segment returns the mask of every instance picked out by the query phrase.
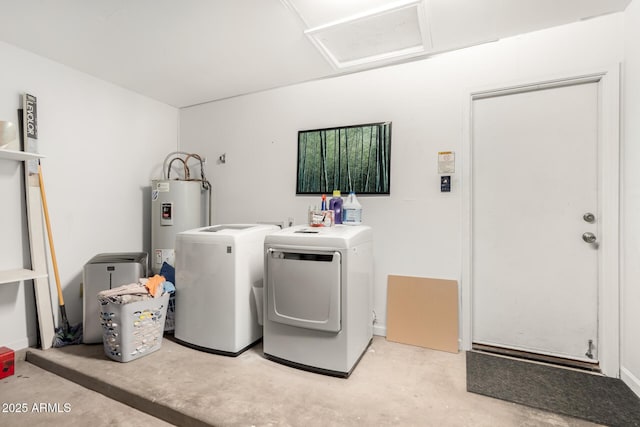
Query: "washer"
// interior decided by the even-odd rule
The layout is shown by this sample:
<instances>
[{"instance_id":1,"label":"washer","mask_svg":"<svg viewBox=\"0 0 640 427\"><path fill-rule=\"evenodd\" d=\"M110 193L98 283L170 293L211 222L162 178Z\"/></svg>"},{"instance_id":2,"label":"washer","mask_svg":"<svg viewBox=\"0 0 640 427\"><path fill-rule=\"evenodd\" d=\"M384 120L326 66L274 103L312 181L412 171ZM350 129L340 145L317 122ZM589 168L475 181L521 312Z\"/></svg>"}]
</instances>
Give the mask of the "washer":
<instances>
[{"instance_id":1,"label":"washer","mask_svg":"<svg viewBox=\"0 0 640 427\"><path fill-rule=\"evenodd\" d=\"M331 227L296 226L265 236L265 309L263 345L265 356L272 360L299 368L340 377L348 377L372 340L373 309L372 302L373 263L372 258L372 231L370 227L338 225Z\"/></svg>"},{"instance_id":2,"label":"washer","mask_svg":"<svg viewBox=\"0 0 640 427\"><path fill-rule=\"evenodd\" d=\"M255 224L223 224L181 232L176 235L176 267L175 322L174 338L180 343L200 350L232 356L237 356L262 338L262 328L259 323L259 318L262 313L262 294L264 263L264 239L267 234L280 230L279 226Z\"/></svg>"}]
</instances>

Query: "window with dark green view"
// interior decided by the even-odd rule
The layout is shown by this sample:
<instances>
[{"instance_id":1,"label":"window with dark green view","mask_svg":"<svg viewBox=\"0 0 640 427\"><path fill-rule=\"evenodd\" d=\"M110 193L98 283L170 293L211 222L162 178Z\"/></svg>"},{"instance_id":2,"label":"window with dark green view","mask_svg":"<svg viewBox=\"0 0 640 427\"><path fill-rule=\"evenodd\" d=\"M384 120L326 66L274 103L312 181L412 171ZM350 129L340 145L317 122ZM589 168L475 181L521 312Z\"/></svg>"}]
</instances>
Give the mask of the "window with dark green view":
<instances>
[{"instance_id":1,"label":"window with dark green view","mask_svg":"<svg viewBox=\"0 0 640 427\"><path fill-rule=\"evenodd\" d=\"M391 122L378 123L332 128L298 131L297 185L296 194L316 194L325 193L329 194L335 190L340 190L344 195L352 191L358 194L390 194L390 168Z\"/></svg>"}]
</instances>

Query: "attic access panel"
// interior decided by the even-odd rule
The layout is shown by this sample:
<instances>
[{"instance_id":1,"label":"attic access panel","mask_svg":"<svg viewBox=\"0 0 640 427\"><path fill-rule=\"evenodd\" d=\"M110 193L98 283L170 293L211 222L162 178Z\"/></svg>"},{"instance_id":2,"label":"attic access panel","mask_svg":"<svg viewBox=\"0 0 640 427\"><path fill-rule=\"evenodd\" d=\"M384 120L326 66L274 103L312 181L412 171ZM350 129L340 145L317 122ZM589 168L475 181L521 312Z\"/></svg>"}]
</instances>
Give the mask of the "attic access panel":
<instances>
[{"instance_id":1,"label":"attic access panel","mask_svg":"<svg viewBox=\"0 0 640 427\"><path fill-rule=\"evenodd\" d=\"M424 8L421 1L415 0L410 0L390 5L309 29L305 33L315 45L331 63L335 68L346 68L371 63L415 56L426 52L426 47L429 43L426 28Z\"/></svg>"}]
</instances>

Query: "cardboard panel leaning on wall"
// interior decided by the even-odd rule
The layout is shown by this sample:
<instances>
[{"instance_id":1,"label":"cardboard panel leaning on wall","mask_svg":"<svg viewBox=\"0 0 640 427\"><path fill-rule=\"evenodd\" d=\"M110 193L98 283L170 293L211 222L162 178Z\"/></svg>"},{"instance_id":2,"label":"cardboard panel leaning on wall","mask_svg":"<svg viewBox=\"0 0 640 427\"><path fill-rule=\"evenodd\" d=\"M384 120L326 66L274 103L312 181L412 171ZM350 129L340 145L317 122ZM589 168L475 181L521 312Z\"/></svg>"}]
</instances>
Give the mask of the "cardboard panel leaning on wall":
<instances>
[{"instance_id":1,"label":"cardboard panel leaning on wall","mask_svg":"<svg viewBox=\"0 0 640 427\"><path fill-rule=\"evenodd\" d=\"M453 280L388 275L387 302L387 340L455 353L459 351L459 311L458 282Z\"/></svg>"}]
</instances>

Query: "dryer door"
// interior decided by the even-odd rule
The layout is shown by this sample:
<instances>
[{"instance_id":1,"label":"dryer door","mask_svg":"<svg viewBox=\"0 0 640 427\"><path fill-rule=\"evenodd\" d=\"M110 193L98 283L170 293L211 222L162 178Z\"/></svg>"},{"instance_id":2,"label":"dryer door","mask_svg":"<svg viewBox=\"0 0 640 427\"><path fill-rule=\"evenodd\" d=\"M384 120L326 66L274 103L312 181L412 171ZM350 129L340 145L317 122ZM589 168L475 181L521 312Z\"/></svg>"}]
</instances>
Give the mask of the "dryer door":
<instances>
[{"instance_id":1,"label":"dryer door","mask_svg":"<svg viewBox=\"0 0 640 427\"><path fill-rule=\"evenodd\" d=\"M341 326L341 253L336 251L314 251L275 249L270 247L267 254L266 274L268 319L275 322L304 328L335 332L340 332Z\"/></svg>"}]
</instances>

